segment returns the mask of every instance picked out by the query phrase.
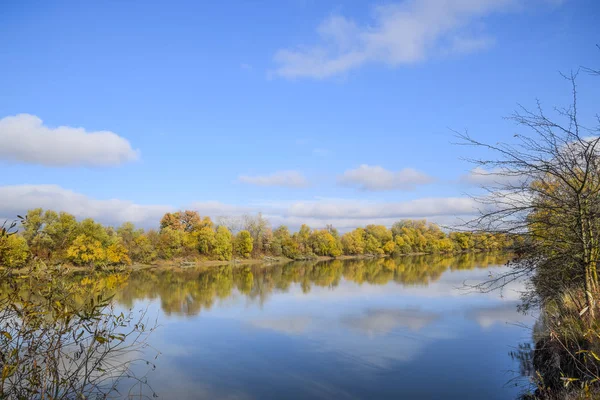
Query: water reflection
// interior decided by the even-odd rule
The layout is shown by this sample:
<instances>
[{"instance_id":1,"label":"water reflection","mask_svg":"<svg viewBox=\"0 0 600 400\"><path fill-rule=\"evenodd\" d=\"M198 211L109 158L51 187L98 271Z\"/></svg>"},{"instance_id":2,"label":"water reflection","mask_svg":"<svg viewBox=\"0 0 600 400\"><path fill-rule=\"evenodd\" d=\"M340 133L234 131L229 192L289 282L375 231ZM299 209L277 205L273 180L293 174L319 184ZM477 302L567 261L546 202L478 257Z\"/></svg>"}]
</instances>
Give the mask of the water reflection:
<instances>
[{"instance_id":1,"label":"water reflection","mask_svg":"<svg viewBox=\"0 0 600 400\"><path fill-rule=\"evenodd\" d=\"M274 291L286 291L294 284L299 284L304 294L309 293L313 287L332 288L338 287L342 279L359 284L384 285L392 281L407 286L428 286L431 282L436 282L445 271L484 269L492 265L497 266L507 263L507 256L503 254L484 253L476 254L470 253L454 257L434 256L405 257L397 259L378 259L340 260L313 262L295 262L281 265L259 266L234 266L230 265L200 269L145 270L132 273L127 283L118 292L115 299L129 308L138 299L160 299L162 311L168 315L196 316L204 309L211 309L217 299L227 299L236 291L261 305L265 303ZM456 282L459 287L463 282Z\"/></svg>"},{"instance_id":2,"label":"water reflection","mask_svg":"<svg viewBox=\"0 0 600 400\"><path fill-rule=\"evenodd\" d=\"M440 317L440 314L425 311L418 309L392 310L383 309L368 309L363 315L344 318L342 322L346 324L350 327L370 336L373 335L383 335L387 334L398 327L404 327L416 333Z\"/></svg>"},{"instance_id":3,"label":"water reflection","mask_svg":"<svg viewBox=\"0 0 600 400\"><path fill-rule=\"evenodd\" d=\"M516 310L519 286L507 288L503 293L467 294L459 289L465 281L478 282L502 270L507 257L499 254L466 254L456 257L427 256L402 258L293 263L267 266L225 266L202 269L158 269L133 272L127 278L95 277L108 280L103 287L115 295L114 300L123 308L147 308L158 316L160 327L151 338L151 345L161 352L155 372L149 376L149 383L161 398L194 399L298 399L313 398L360 399L364 398L475 399L514 399L520 389L505 386L510 377L507 371L518 370L518 362L507 355L514 345L524 340L529 332L516 326L515 322L529 323ZM91 277L77 277L83 281Z\"/></svg>"}]
</instances>

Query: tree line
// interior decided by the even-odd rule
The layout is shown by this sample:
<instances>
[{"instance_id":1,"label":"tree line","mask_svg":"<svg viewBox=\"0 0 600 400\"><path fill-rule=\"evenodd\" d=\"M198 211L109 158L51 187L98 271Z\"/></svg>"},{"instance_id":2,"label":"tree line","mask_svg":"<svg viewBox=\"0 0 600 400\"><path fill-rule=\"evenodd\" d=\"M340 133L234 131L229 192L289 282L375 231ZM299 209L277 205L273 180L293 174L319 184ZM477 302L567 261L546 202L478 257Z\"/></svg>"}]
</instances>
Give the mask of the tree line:
<instances>
[{"instance_id":1,"label":"tree line","mask_svg":"<svg viewBox=\"0 0 600 400\"><path fill-rule=\"evenodd\" d=\"M22 220L22 231L18 234L3 237L0 241L0 265L12 268L24 267L32 258L53 265L68 263L81 266L147 264L162 260L213 260L228 261L234 259L262 258L266 256L283 257L296 260L325 256L329 257L370 255L374 256L424 253L428 254L502 250L513 244L509 235L466 232L445 232L437 225L421 220L402 220L395 223L390 229L382 225L370 225L341 234L331 224L323 229L313 229L303 224L297 232L291 232L287 226L282 225L272 229L268 220L260 214L235 218L222 219L217 223L195 211L187 210L164 214L160 222L160 228L147 230L136 228L133 223L127 222L118 227L105 226L89 218L79 221L71 214L38 208L30 210Z\"/></svg>"}]
</instances>

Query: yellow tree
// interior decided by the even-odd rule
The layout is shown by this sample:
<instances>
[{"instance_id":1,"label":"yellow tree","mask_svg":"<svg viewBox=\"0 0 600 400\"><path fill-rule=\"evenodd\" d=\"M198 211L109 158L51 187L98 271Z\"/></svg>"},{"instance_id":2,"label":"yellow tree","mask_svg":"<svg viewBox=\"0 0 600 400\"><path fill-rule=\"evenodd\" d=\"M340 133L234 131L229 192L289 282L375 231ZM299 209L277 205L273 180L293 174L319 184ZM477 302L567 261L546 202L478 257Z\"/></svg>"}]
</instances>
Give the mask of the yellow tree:
<instances>
[{"instance_id":1,"label":"yellow tree","mask_svg":"<svg viewBox=\"0 0 600 400\"><path fill-rule=\"evenodd\" d=\"M360 255L364 253L365 247L365 243L364 239L365 233L364 229L358 228L354 230L343 235L341 239L342 247L344 254L355 255Z\"/></svg>"},{"instance_id":2,"label":"yellow tree","mask_svg":"<svg viewBox=\"0 0 600 400\"><path fill-rule=\"evenodd\" d=\"M29 251L26 239L18 234L13 234L11 235L4 235L0 236L0 266L11 268L19 268L25 266L29 257Z\"/></svg>"},{"instance_id":3,"label":"yellow tree","mask_svg":"<svg viewBox=\"0 0 600 400\"><path fill-rule=\"evenodd\" d=\"M215 238L215 245L213 251L214 256L219 260L231 260L232 254L232 235L230 231L224 226L219 226L216 233Z\"/></svg>"},{"instance_id":4,"label":"yellow tree","mask_svg":"<svg viewBox=\"0 0 600 400\"><path fill-rule=\"evenodd\" d=\"M106 250L106 258L108 263L114 265L131 265L131 260L128 254L128 251L121 241L117 241L109 245Z\"/></svg>"},{"instance_id":5,"label":"yellow tree","mask_svg":"<svg viewBox=\"0 0 600 400\"><path fill-rule=\"evenodd\" d=\"M316 230L311 234L310 241L313 252L318 255L323 256L329 256L336 257L342 254L342 252L334 236L327 230Z\"/></svg>"},{"instance_id":6,"label":"yellow tree","mask_svg":"<svg viewBox=\"0 0 600 400\"><path fill-rule=\"evenodd\" d=\"M250 258L253 248L253 238L250 233L250 232L246 230L242 230L236 235L235 240L235 245L234 247L236 255L237 255L243 258Z\"/></svg>"},{"instance_id":7,"label":"yellow tree","mask_svg":"<svg viewBox=\"0 0 600 400\"><path fill-rule=\"evenodd\" d=\"M94 265L98 263L106 261L106 253L100 241L92 237L82 234L77 236L71 245L67 250L67 256L74 264L81 265Z\"/></svg>"}]
</instances>

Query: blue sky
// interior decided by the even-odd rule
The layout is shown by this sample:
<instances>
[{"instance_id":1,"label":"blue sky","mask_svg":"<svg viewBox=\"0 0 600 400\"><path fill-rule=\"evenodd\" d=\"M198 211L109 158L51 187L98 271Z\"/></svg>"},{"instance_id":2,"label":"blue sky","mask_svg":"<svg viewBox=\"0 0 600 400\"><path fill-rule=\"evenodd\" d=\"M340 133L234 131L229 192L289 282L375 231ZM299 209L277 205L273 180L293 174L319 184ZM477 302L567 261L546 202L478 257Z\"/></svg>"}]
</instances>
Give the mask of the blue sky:
<instances>
[{"instance_id":1,"label":"blue sky","mask_svg":"<svg viewBox=\"0 0 600 400\"><path fill-rule=\"evenodd\" d=\"M66 210L80 217L91 216L112 224L130 220L145 226L155 225L163 212L188 207L213 217L262 211L274 224L285 223L294 227L305 221L317 228L331 222L343 228L420 217L444 223L471 212L474 204L464 195L475 190L468 175L472 166L459 159L470 150L455 146L451 129L465 130L486 141L510 140L519 129L504 119L518 104L533 105L536 97L549 107L569 104L569 85L557 74L584 66L598 67L600 59L598 21L600 5L590 0L407 0L395 2L283 1L225 1L219 2L165 1L124 2L24 1L0 5L0 88L0 216L8 217L35 206ZM599 79L581 74L579 100L581 115L591 121L596 110Z\"/></svg>"}]
</instances>

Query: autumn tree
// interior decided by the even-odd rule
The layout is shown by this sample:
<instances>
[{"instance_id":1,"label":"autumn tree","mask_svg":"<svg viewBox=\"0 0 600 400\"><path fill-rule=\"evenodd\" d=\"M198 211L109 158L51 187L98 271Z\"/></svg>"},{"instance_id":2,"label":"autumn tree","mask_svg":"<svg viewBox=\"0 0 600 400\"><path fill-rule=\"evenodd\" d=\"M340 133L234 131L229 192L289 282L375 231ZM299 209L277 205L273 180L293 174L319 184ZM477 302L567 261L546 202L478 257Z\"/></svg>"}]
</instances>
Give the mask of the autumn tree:
<instances>
[{"instance_id":1,"label":"autumn tree","mask_svg":"<svg viewBox=\"0 0 600 400\"><path fill-rule=\"evenodd\" d=\"M274 255L282 255L288 258L293 259L297 258L300 254L298 243L294 239L290 233L288 227L282 225L277 228L273 233L273 241L271 245L272 250Z\"/></svg>"},{"instance_id":2,"label":"autumn tree","mask_svg":"<svg viewBox=\"0 0 600 400\"><path fill-rule=\"evenodd\" d=\"M235 254L243 258L250 258L253 248L253 238L250 232L246 230L242 230L235 236L235 240L234 247Z\"/></svg>"},{"instance_id":3,"label":"autumn tree","mask_svg":"<svg viewBox=\"0 0 600 400\"><path fill-rule=\"evenodd\" d=\"M195 231L194 234L196 237L198 252L202 255L210 255L215 245L216 233L212 224L206 225Z\"/></svg>"},{"instance_id":4,"label":"autumn tree","mask_svg":"<svg viewBox=\"0 0 600 400\"><path fill-rule=\"evenodd\" d=\"M63 261L66 257L66 250L77 235L77 229L78 225L74 216L64 212L57 213L51 210L45 211L38 207L37 209L29 210L23 222L23 236L27 241L29 247L33 255L47 262L57 263Z\"/></svg>"},{"instance_id":5,"label":"autumn tree","mask_svg":"<svg viewBox=\"0 0 600 400\"><path fill-rule=\"evenodd\" d=\"M167 228L175 230L180 230L186 232L192 232L200 229L206 226L212 226L212 221L207 217L201 218L198 212L189 210L179 211L172 213L167 213L161 218L160 225L161 230Z\"/></svg>"},{"instance_id":6,"label":"autumn tree","mask_svg":"<svg viewBox=\"0 0 600 400\"><path fill-rule=\"evenodd\" d=\"M232 256L232 252L233 248L232 243L232 235L230 231L224 226L218 226L215 237L215 245L213 251L214 256L219 260L230 260Z\"/></svg>"},{"instance_id":7,"label":"autumn tree","mask_svg":"<svg viewBox=\"0 0 600 400\"><path fill-rule=\"evenodd\" d=\"M117 233L121 240L123 245L127 251L128 255L133 262L145 263L149 263L155 260L157 256L155 249L147 235L143 229L136 229L134 225L130 222L126 222L117 229Z\"/></svg>"},{"instance_id":8,"label":"autumn tree","mask_svg":"<svg viewBox=\"0 0 600 400\"><path fill-rule=\"evenodd\" d=\"M303 255L309 255L312 253L310 243L311 230L309 226L304 224L300 227L299 231L293 234L294 241L296 242L298 247L298 251Z\"/></svg>"},{"instance_id":9,"label":"autumn tree","mask_svg":"<svg viewBox=\"0 0 600 400\"><path fill-rule=\"evenodd\" d=\"M342 251L338 244L336 239L328 230L324 229L322 230L317 230L313 231L310 237L310 242L312 250L316 255L336 257L341 255Z\"/></svg>"},{"instance_id":10,"label":"autumn tree","mask_svg":"<svg viewBox=\"0 0 600 400\"><path fill-rule=\"evenodd\" d=\"M243 229L250 233L253 240L253 250L255 256L268 252L273 237L270 222L259 213L255 216L244 215L243 220Z\"/></svg>"},{"instance_id":11,"label":"autumn tree","mask_svg":"<svg viewBox=\"0 0 600 400\"><path fill-rule=\"evenodd\" d=\"M116 240L108 246L106 250L106 260L108 264L115 265L131 265L131 260L127 248L123 244L121 240Z\"/></svg>"},{"instance_id":12,"label":"autumn tree","mask_svg":"<svg viewBox=\"0 0 600 400\"><path fill-rule=\"evenodd\" d=\"M184 249L184 242L185 232L182 230L165 227L156 233L155 244L157 251L159 257L166 260L182 256Z\"/></svg>"},{"instance_id":13,"label":"autumn tree","mask_svg":"<svg viewBox=\"0 0 600 400\"><path fill-rule=\"evenodd\" d=\"M106 252L101 242L93 237L85 234L81 234L75 238L75 239L71 245L67 250L67 256L75 265L89 265L93 266L106 260Z\"/></svg>"},{"instance_id":14,"label":"autumn tree","mask_svg":"<svg viewBox=\"0 0 600 400\"><path fill-rule=\"evenodd\" d=\"M23 236L15 234L10 235L0 235L0 266L11 268L19 268L25 266L29 257L29 251L27 242Z\"/></svg>"},{"instance_id":15,"label":"autumn tree","mask_svg":"<svg viewBox=\"0 0 600 400\"><path fill-rule=\"evenodd\" d=\"M491 286L502 285L523 275L533 276L536 298L544 304L549 300L560 298L567 290L578 289L585 295L585 307L580 311L581 315L587 314L589 322L595 319L597 308L598 279L596 267L600 259L600 128L590 128L581 123L577 106L576 75L567 77L572 87L573 98L570 107L557 110L556 118L551 118L539 104L535 110L520 109L510 118L520 126L526 128L525 132L514 135L515 143L484 143L466 134L459 134L462 143L482 149L488 154L495 154L497 158L471 159L488 182L485 195L479 197L483 214L466 227L479 232L522 236L526 241L518 250L518 257L510 273L490 282ZM476 236L480 246L490 247L487 236Z\"/></svg>"}]
</instances>

